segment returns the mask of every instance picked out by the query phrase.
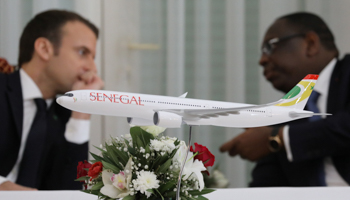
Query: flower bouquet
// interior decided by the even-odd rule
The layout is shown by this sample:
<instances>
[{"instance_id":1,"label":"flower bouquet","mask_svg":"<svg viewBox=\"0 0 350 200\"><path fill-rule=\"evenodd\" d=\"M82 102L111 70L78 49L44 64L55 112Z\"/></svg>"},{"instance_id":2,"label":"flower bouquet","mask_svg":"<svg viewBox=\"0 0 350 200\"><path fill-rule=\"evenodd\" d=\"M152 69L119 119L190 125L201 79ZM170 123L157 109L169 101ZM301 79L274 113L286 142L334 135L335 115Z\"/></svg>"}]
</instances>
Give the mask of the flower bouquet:
<instances>
[{"instance_id":1,"label":"flower bouquet","mask_svg":"<svg viewBox=\"0 0 350 200\"><path fill-rule=\"evenodd\" d=\"M149 127L132 127L129 134L116 138L112 138L98 149L101 151L100 155L90 153L94 159L91 164L85 161L79 163L78 168L77 181L83 182L84 188L84 192L97 195L99 199L107 200L123 198L123 200L156 199L175 199L177 190L180 189L180 195L181 199L198 199L203 200L207 199L203 195L215 190L204 188L203 172L207 172L207 167L214 165L215 158L206 147L196 143L194 148L188 154L183 171L181 181L181 187L177 189L177 183L181 168L187 152L187 148L185 142L172 137L154 134Z\"/></svg>"}]
</instances>

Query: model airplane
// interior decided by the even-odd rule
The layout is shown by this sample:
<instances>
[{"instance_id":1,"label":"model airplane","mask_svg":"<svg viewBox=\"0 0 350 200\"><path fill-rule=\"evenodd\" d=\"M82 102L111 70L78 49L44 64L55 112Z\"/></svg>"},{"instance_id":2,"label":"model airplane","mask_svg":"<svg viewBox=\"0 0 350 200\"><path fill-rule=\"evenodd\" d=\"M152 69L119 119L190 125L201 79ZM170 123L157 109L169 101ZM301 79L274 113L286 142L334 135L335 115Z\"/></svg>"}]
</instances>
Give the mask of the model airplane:
<instances>
[{"instance_id":1,"label":"model airplane","mask_svg":"<svg viewBox=\"0 0 350 200\"><path fill-rule=\"evenodd\" d=\"M174 97L142 94L99 90L79 90L68 92L57 99L57 103L71 110L85 113L126 117L129 124L141 126L155 125L167 128L178 128L184 123L190 125L210 125L228 127L245 127L243 128L264 126L282 123L315 115L328 115L303 110L319 76L310 74L302 80L289 92L279 101L262 105L256 105L225 102L185 98L187 93L184 94L179 97Z\"/></svg>"}]
</instances>

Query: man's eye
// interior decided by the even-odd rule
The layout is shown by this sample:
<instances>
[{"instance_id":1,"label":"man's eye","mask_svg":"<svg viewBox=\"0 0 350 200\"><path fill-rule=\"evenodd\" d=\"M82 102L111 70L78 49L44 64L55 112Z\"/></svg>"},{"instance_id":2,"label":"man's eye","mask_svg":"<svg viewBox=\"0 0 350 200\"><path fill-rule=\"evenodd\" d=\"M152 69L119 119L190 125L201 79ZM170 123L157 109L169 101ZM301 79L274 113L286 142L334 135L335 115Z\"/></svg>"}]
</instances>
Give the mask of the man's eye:
<instances>
[{"instance_id":1,"label":"man's eye","mask_svg":"<svg viewBox=\"0 0 350 200\"><path fill-rule=\"evenodd\" d=\"M82 49L78 51L79 55L85 55L86 53L87 52L83 49Z\"/></svg>"}]
</instances>

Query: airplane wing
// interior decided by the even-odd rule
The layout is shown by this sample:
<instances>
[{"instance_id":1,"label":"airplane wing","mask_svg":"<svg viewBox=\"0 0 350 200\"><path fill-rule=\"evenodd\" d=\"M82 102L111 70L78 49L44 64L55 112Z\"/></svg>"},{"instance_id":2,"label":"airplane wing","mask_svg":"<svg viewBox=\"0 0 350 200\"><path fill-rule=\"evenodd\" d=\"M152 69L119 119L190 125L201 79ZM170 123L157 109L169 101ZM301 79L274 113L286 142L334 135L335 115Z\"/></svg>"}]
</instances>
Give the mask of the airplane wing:
<instances>
[{"instance_id":1,"label":"airplane wing","mask_svg":"<svg viewBox=\"0 0 350 200\"><path fill-rule=\"evenodd\" d=\"M196 117L203 118L207 119L207 118L223 116L227 116L230 114L240 114L239 110L240 111L250 109L255 109L274 105L279 103L284 100L282 98L281 100L274 102L266 104L240 107L229 108L219 109L166 109L154 110L157 111L162 111L174 113L182 116L191 117Z\"/></svg>"}]
</instances>

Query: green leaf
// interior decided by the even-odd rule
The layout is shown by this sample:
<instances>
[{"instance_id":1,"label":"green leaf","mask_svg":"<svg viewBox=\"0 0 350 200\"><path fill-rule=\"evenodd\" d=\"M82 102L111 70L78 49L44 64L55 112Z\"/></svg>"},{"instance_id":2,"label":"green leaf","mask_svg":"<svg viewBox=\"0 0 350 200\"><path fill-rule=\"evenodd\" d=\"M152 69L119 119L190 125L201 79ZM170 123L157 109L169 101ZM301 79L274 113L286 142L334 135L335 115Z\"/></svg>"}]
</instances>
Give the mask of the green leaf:
<instances>
[{"instance_id":1,"label":"green leaf","mask_svg":"<svg viewBox=\"0 0 350 200\"><path fill-rule=\"evenodd\" d=\"M116 149L114 149L120 161L123 165L124 166L126 165L129 159L129 157L127 153L119 150L115 148Z\"/></svg>"},{"instance_id":2,"label":"green leaf","mask_svg":"<svg viewBox=\"0 0 350 200\"><path fill-rule=\"evenodd\" d=\"M109 153L108 152L104 152L102 153L104 160L105 161L111 163L113 163L112 159L109 157Z\"/></svg>"},{"instance_id":3,"label":"green leaf","mask_svg":"<svg viewBox=\"0 0 350 200\"><path fill-rule=\"evenodd\" d=\"M154 139L154 136L151 134L145 131L139 127L133 127L130 129L130 133L132 137L133 142L133 146L136 147L141 147L141 146L145 148L150 142L151 139ZM139 140L139 141L137 140L138 138Z\"/></svg>"},{"instance_id":4,"label":"green leaf","mask_svg":"<svg viewBox=\"0 0 350 200\"><path fill-rule=\"evenodd\" d=\"M153 194L155 194L153 190L154 189L148 189L145 191L149 192Z\"/></svg>"},{"instance_id":5,"label":"green leaf","mask_svg":"<svg viewBox=\"0 0 350 200\"><path fill-rule=\"evenodd\" d=\"M145 148L145 153L151 153L151 150L148 144Z\"/></svg>"},{"instance_id":6,"label":"green leaf","mask_svg":"<svg viewBox=\"0 0 350 200\"><path fill-rule=\"evenodd\" d=\"M175 155L178 149L179 148L175 148L171 153L169 156L169 158L171 158L172 159Z\"/></svg>"},{"instance_id":7,"label":"green leaf","mask_svg":"<svg viewBox=\"0 0 350 200\"><path fill-rule=\"evenodd\" d=\"M176 192L174 191L171 191L167 192L162 196L170 198L175 197L176 197Z\"/></svg>"},{"instance_id":8,"label":"green leaf","mask_svg":"<svg viewBox=\"0 0 350 200\"><path fill-rule=\"evenodd\" d=\"M90 179L91 178L87 176L83 176L77 179L74 180L76 181L85 181Z\"/></svg>"},{"instance_id":9,"label":"green leaf","mask_svg":"<svg viewBox=\"0 0 350 200\"><path fill-rule=\"evenodd\" d=\"M118 174L120 171L120 169L113 165L107 162L103 161L102 160L103 167L107 169L111 169L115 174Z\"/></svg>"},{"instance_id":10,"label":"green leaf","mask_svg":"<svg viewBox=\"0 0 350 200\"><path fill-rule=\"evenodd\" d=\"M144 140L143 142L139 136L138 138L137 136L136 141L139 147L141 147L145 148L146 147L146 143L145 145Z\"/></svg>"},{"instance_id":11,"label":"green leaf","mask_svg":"<svg viewBox=\"0 0 350 200\"><path fill-rule=\"evenodd\" d=\"M168 160L170 160L167 154L163 155L165 156L158 155L152 165L151 169L155 169L156 170L157 168Z\"/></svg>"},{"instance_id":12,"label":"green leaf","mask_svg":"<svg viewBox=\"0 0 350 200\"><path fill-rule=\"evenodd\" d=\"M199 195L197 199L198 200L207 200L209 199L203 196L201 196Z\"/></svg>"},{"instance_id":13,"label":"green leaf","mask_svg":"<svg viewBox=\"0 0 350 200\"><path fill-rule=\"evenodd\" d=\"M104 186L103 182L100 182L96 183L96 184L92 186L91 190L98 190Z\"/></svg>"},{"instance_id":14,"label":"green leaf","mask_svg":"<svg viewBox=\"0 0 350 200\"><path fill-rule=\"evenodd\" d=\"M93 145L94 147L102 152L106 152L106 151L98 147Z\"/></svg>"},{"instance_id":15,"label":"green leaf","mask_svg":"<svg viewBox=\"0 0 350 200\"><path fill-rule=\"evenodd\" d=\"M97 190L83 190L81 191L89 194L98 195L99 193L99 191Z\"/></svg>"},{"instance_id":16,"label":"green leaf","mask_svg":"<svg viewBox=\"0 0 350 200\"><path fill-rule=\"evenodd\" d=\"M91 152L90 151L91 156L97 161L101 161L104 160L103 157L97 155Z\"/></svg>"},{"instance_id":17,"label":"green leaf","mask_svg":"<svg viewBox=\"0 0 350 200\"><path fill-rule=\"evenodd\" d=\"M201 191L197 190L188 191L188 193L194 196L206 194L210 193L216 190L212 189L205 188Z\"/></svg>"},{"instance_id":18,"label":"green leaf","mask_svg":"<svg viewBox=\"0 0 350 200\"><path fill-rule=\"evenodd\" d=\"M112 136L110 136L112 144L116 147L121 145L119 145L117 144L115 140Z\"/></svg>"},{"instance_id":19,"label":"green leaf","mask_svg":"<svg viewBox=\"0 0 350 200\"><path fill-rule=\"evenodd\" d=\"M111 158L115 166L116 165L119 169L123 169L124 167L125 166L121 166L119 163L118 155L116 151L115 152L116 147L112 146L106 146L108 156Z\"/></svg>"},{"instance_id":20,"label":"green leaf","mask_svg":"<svg viewBox=\"0 0 350 200\"><path fill-rule=\"evenodd\" d=\"M136 153L137 153L135 149L129 145L128 146L128 152L135 157L137 157Z\"/></svg>"},{"instance_id":21,"label":"green leaf","mask_svg":"<svg viewBox=\"0 0 350 200\"><path fill-rule=\"evenodd\" d=\"M129 196L123 197L123 200L135 200L135 196L127 195Z\"/></svg>"},{"instance_id":22,"label":"green leaf","mask_svg":"<svg viewBox=\"0 0 350 200\"><path fill-rule=\"evenodd\" d=\"M159 173L165 173L167 171L170 166L172 162L172 160L168 159L170 160L168 160L162 165L161 166L157 171Z\"/></svg>"},{"instance_id":23,"label":"green leaf","mask_svg":"<svg viewBox=\"0 0 350 200\"><path fill-rule=\"evenodd\" d=\"M177 183L176 181L171 181L167 182L159 187L158 190L161 194L165 193L166 191L171 189L175 188L175 187Z\"/></svg>"},{"instance_id":24,"label":"green leaf","mask_svg":"<svg viewBox=\"0 0 350 200\"><path fill-rule=\"evenodd\" d=\"M160 192L156 189L153 189L157 191L162 199L163 200L164 200L164 198Z\"/></svg>"},{"instance_id":25,"label":"green leaf","mask_svg":"<svg viewBox=\"0 0 350 200\"><path fill-rule=\"evenodd\" d=\"M178 146L180 144L180 140L176 139L176 141L174 143L175 146Z\"/></svg>"}]
</instances>

